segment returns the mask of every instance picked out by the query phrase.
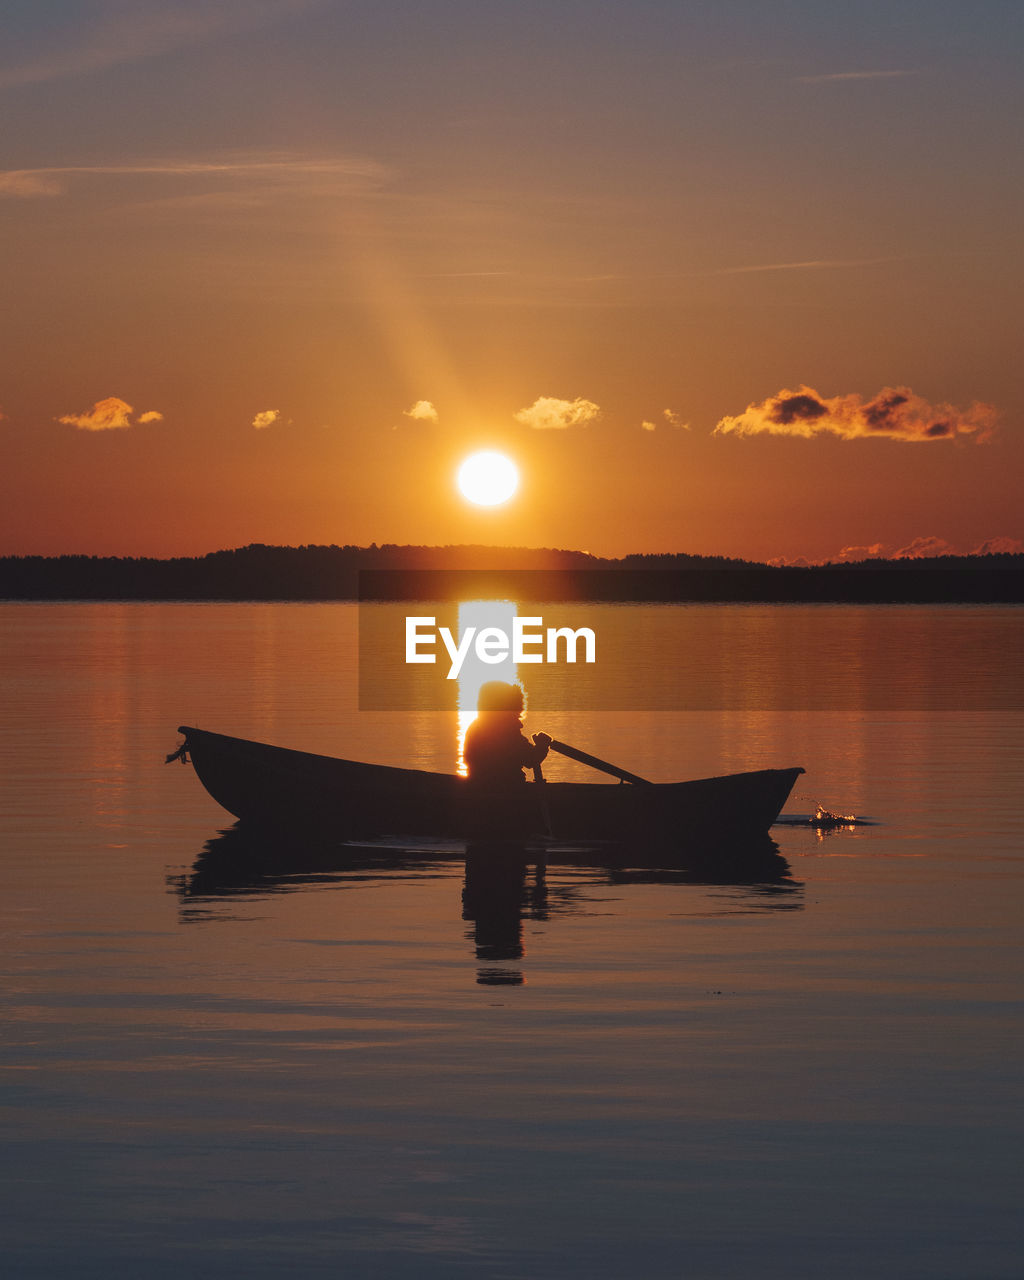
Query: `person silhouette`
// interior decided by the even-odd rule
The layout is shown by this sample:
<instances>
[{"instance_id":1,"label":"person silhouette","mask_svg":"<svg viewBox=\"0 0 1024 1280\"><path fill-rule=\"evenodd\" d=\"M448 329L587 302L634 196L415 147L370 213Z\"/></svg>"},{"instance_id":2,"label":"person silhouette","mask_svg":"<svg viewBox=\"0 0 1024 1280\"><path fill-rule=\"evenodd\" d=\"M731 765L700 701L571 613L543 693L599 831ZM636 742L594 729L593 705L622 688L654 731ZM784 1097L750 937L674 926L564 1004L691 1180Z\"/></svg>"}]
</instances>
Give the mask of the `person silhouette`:
<instances>
[{"instance_id":1,"label":"person silhouette","mask_svg":"<svg viewBox=\"0 0 1024 1280\"><path fill-rule=\"evenodd\" d=\"M523 693L519 686L501 681L489 681L481 686L478 697L477 716L467 730L463 750L463 757L471 783L494 788L514 787L524 782L523 769L539 766L548 753L551 737L544 733L534 734L532 742L522 733Z\"/></svg>"}]
</instances>

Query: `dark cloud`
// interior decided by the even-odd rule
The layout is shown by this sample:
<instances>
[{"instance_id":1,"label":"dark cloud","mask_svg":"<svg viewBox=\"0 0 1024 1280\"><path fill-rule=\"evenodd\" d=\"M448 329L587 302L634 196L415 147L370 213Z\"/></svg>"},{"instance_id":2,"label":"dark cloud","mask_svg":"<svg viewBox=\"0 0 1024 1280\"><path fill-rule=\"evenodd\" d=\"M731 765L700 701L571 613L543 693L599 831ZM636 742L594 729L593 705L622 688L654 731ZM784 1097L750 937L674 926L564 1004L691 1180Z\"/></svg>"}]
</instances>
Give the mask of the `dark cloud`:
<instances>
[{"instance_id":1,"label":"dark cloud","mask_svg":"<svg viewBox=\"0 0 1024 1280\"><path fill-rule=\"evenodd\" d=\"M908 402L908 395L895 391L887 394L881 394L864 406L863 413L864 418L870 429L881 431L889 429L895 411Z\"/></svg>"},{"instance_id":2,"label":"dark cloud","mask_svg":"<svg viewBox=\"0 0 1024 1280\"><path fill-rule=\"evenodd\" d=\"M750 435L763 433L808 438L827 432L844 439L879 437L914 442L923 442L969 436L980 442L988 440L994 431L997 414L993 406L976 401L963 410L948 404L933 404L906 387L885 388L865 402L857 393L827 398L806 385L796 390L783 390L759 404L750 404L742 414L722 418L714 429L716 434Z\"/></svg>"},{"instance_id":3,"label":"dark cloud","mask_svg":"<svg viewBox=\"0 0 1024 1280\"><path fill-rule=\"evenodd\" d=\"M776 401L772 407L770 414L773 421L781 425L789 425L795 422L811 422L827 414L828 407L813 395L797 394Z\"/></svg>"}]
</instances>

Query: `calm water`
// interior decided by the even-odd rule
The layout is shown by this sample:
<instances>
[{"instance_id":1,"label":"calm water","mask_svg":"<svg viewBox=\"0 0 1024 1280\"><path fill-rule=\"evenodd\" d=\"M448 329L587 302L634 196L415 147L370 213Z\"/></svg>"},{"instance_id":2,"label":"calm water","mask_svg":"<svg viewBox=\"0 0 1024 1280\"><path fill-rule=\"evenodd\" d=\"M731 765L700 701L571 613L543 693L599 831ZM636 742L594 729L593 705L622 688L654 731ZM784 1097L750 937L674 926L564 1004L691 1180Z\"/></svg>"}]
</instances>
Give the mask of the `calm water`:
<instances>
[{"instance_id":1,"label":"calm water","mask_svg":"<svg viewBox=\"0 0 1024 1280\"><path fill-rule=\"evenodd\" d=\"M19 1277L234 1276L695 1278L806 1277L997 1280L1021 1275L1020 926L1024 863L1024 713L885 711L867 691L861 710L536 713L530 724L657 780L801 763L807 771L788 807L796 815L822 804L871 816L873 824L823 835L789 824L772 831L789 872L771 884L705 884L552 866L511 920L464 919L464 864L441 851L426 860L318 861L297 848L287 864L204 876L227 822L188 768L163 764L179 722L354 758L453 769L458 740L455 713L359 713L352 605L0 605L3 693L2 765L3 1251L6 1274ZM893 686L907 679L953 613L840 608L823 612L832 634L848 622ZM949 686L980 680L1014 635L1024 640L1024 610L957 610L956 629L977 642L948 669ZM551 760L549 777L584 777L569 761ZM727 630L737 607L715 606ZM898 624L899 645L877 642Z\"/></svg>"}]
</instances>

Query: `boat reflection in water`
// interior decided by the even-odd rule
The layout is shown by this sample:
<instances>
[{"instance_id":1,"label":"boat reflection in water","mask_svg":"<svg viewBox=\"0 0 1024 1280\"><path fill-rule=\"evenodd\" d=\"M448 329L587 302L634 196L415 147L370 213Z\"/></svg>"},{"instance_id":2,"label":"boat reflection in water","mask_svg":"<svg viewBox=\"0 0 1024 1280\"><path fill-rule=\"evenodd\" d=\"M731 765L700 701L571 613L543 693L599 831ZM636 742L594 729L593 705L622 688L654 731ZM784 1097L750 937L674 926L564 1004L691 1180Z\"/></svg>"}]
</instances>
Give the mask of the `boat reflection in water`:
<instances>
[{"instance_id":1,"label":"boat reflection in water","mask_svg":"<svg viewBox=\"0 0 1024 1280\"><path fill-rule=\"evenodd\" d=\"M477 983L489 985L523 984L523 921L541 922L590 910L585 891L595 887L621 885L661 885L697 889L718 888L725 891L700 903L700 916L802 909L803 885L791 878L789 866L770 837L688 851L684 860L651 846L528 844L513 841L464 844L453 842L414 847L318 842L301 832L265 834L239 823L207 841L189 873L167 879L180 901L183 922L228 918L231 903L251 898L378 881L383 891L396 877L463 873L462 914L477 962Z\"/></svg>"},{"instance_id":2,"label":"boat reflection in water","mask_svg":"<svg viewBox=\"0 0 1024 1280\"><path fill-rule=\"evenodd\" d=\"M470 844L466 849L462 918L473 925L472 936L478 961L477 982L484 985L522 985L525 980L519 963L524 957L523 920L545 921L550 918L549 899L545 862L534 859L532 877L528 850L518 844Z\"/></svg>"}]
</instances>

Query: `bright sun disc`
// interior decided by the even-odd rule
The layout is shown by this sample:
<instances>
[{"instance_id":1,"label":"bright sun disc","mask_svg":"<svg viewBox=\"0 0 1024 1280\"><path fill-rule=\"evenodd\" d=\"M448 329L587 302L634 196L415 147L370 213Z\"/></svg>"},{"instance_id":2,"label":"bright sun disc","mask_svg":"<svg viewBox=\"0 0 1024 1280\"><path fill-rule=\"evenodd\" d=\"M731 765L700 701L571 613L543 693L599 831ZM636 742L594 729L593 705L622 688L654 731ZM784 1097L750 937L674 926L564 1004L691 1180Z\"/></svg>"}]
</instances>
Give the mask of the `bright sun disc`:
<instances>
[{"instance_id":1,"label":"bright sun disc","mask_svg":"<svg viewBox=\"0 0 1024 1280\"><path fill-rule=\"evenodd\" d=\"M507 501L516 491L519 481L518 469L508 457L494 451L481 451L466 458L459 468L457 475L457 485L463 496L471 502L483 506L495 506Z\"/></svg>"}]
</instances>

